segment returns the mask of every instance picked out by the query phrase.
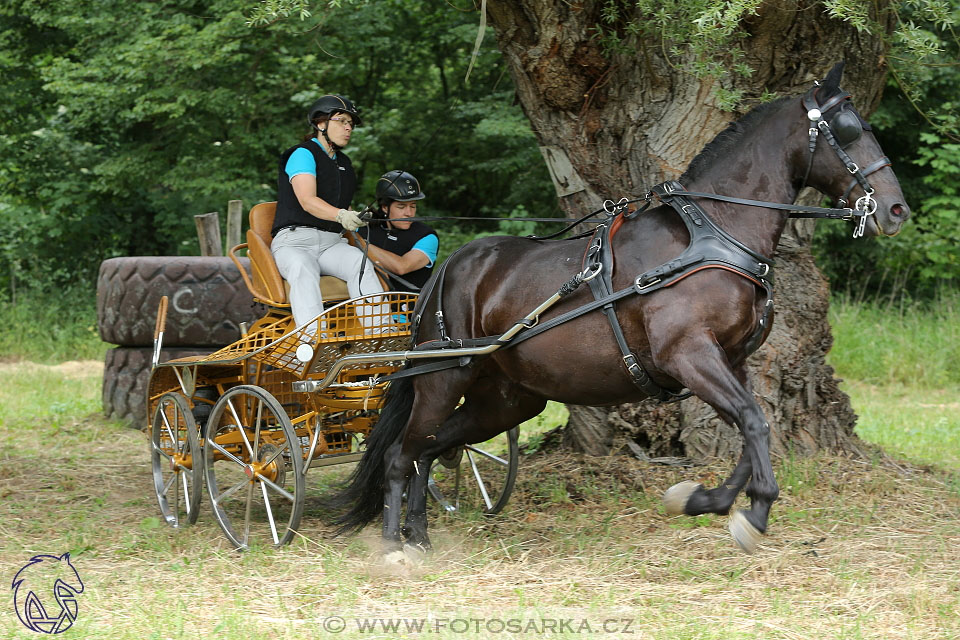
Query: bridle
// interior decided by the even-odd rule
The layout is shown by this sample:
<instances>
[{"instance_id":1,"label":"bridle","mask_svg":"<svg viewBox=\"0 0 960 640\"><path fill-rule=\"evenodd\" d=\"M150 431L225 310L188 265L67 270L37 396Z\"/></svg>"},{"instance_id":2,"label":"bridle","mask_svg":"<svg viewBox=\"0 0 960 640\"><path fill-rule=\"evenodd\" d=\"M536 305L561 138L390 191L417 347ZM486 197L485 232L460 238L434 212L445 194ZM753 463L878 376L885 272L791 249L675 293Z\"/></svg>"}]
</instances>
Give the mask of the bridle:
<instances>
[{"instance_id":1,"label":"bridle","mask_svg":"<svg viewBox=\"0 0 960 640\"><path fill-rule=\"evenodd\" d=\"M874 215L879 204L872 197L874 190L866 177L891 164L889 158L884 156L863 168L859 167L843 149L861 138L863 130L871 131L871 128L848 103L850 96L849 92L841 91L827 99L823 104L819 104L817 98L819 82L802 97L802 104L811 125L808 130L810 155L807 168L801 188L806 185L813 163L814 153L821 133L852 177L850 182L843 194L837 201L837 206L842 209L847 205L853 189L859 183L865 194L856 201L854 210L861 213L859 221L853 232L853 238L863 237L867 217ZM834 109L840 109L828 120L823 116Z\"/></svg>"}]
</instances>

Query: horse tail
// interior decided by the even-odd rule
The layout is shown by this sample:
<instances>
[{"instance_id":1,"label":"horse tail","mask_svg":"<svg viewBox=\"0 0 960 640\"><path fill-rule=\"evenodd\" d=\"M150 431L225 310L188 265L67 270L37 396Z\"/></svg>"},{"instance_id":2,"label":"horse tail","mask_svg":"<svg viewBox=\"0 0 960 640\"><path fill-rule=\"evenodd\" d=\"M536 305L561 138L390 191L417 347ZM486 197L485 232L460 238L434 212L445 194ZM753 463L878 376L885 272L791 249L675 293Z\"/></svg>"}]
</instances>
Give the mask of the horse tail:
<instances>
[{"instance_id":1,"label":"horse tail","mask_svg":"<svg viewBox=\"0 0 960 640\"><path fill-rule=\"evenodd\" d=\"M383 513L384 481L386 466L386 453L402 436L410 416L415 396L412 379L408 377L394 381L390 384L380 416L366 440L366 450L359 463L345 483L324 502L334 509L349 509L333 521L339 526L335 534L355 533Z\"/></svg>"}]
</instances>

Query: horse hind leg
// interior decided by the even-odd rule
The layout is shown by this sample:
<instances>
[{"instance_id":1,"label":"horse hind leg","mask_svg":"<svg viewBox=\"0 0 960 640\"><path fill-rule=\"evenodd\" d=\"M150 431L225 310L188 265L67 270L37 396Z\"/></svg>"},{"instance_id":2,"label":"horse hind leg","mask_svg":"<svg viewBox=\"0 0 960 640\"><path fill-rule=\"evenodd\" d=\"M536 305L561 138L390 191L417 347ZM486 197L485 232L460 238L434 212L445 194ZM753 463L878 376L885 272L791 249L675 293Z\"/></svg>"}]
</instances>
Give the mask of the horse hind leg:
<instances>
[{"instance_id":1,"label":"horse hind leg","mask_svg":"<svg viewBox=\"0 0 960 640\"><path fill-rule=\"evenodd\" d=\"M415 397L406 426L397 441L392 444L384 455L383 500L383 522L382 537L384 554L389 556L393 552L402 551L403 541L401 530L404 490L410 495L411 478L416 478L423 445L429 446L430 440L436 438L430 436L431 424L435 429L453 414L462 393L470 383L472 377L469 372L438 372L421 376L413 381Z\"/></svg>"},{"instance_id":2,"label":"horse hind leg","mask_svg":"<svg viewBox=\"0 0 960 640\"><path fill-rule=\"evenodd\" d=\"M439 454L453 447L485 441L539 414L546 405L546 401L540 397L517 391L510 381L495 382L486 378L469 390L462 405L439 428L423 431L412 430L404 443L404 447L416 452L414 471L408 486L406 519L405 526L401 529L406 545L423 552L428 551L431 547L427 529L427 486L431 464Z\"/></svg>"},{"instance_id":3,"label":"horse hind leg","mask_svg":"<svg viewBox=\"0 0 960 640\"><path fill-rule=\"evenodd\" d=\"M682 483L670 489L664 496L668 511L693 515L706 512L727 513L740 490L749 482L747 494L751 499L751 509L736 512L731 516L730 531L738 545L746 552L752 553L758 544L760 535L766 532L770 509L779 494L769 455L769 425L762 411L749 390L730 365L719 345L713 339L687 342L676 347L674 353L683 354L663 368L685 384L694 393L717 411L721 418L741 431L745 443L741 458L729 479L716 489L706 490L692 483Z\"/></svg>"}]
</instances>

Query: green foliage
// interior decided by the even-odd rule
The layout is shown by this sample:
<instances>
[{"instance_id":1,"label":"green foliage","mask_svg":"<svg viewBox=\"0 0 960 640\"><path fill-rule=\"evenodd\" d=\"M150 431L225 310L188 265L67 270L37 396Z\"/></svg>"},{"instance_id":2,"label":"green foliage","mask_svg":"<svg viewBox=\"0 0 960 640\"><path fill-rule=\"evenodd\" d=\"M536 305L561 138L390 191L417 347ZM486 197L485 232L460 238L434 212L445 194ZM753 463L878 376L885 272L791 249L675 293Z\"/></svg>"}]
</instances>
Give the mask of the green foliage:
<instances>
[{"instance_id":1,"label":"green foliage","mask_svg":"<svg viewBox=\"0 0 960 640\"><path fill-rule=\"evenodd\" d=\"M375 181L384 171L402 166L419 177L428 196L421 211L426 215L505 216L519 207L545 215L556 210L552 187L529 125L513 99L513 89L491 36L484 40L468 87L461 86L476 34L476 14L421 0L343 3L273 2L254 7L246 0L187 0L129 3L68 0L52 5L19 0L0 7L0 83L5 95L0 142L9 152L0 157L0 290L34 284L55 286L92 279L100 260L117 255L172 255L197 253L193 215L223 208L228 199L241 198L248 204L275 198L276 155L306 134L305 110L317 96L327 92L345 93L361 107L365 121L348 148L361 181L354 205L372 201Z\"/></svg>"},{"instance_id":2,"label":"green foliage","mask_svg":"<svg viewBox=\"0 0 960 640\"><path fill-rule=\"evenodd\" d=\"M595 28L594 36L607 54L634 54L636 46L641 46L644 39L660 42L664 51L677 67L700 77L726 77L730 72L747 77L754 71L743 60L743 52L730 44L747 35L742 20L756 14L763 0L638 0L632 3L619 0L606 0L601 9L601 19ZM722 105L734 105L733 96L720 96Z\"/></svg>"},{"instance_id":3,"label":"green foliage","mask_svg":"<svg viewBox=\"0 0 960 640\"><path fill-rule=\"evenodd\" d=\"M0 296L31 287L48 290L92 281L100 260L117 255L191 254L197 251L192 215L222 209L228 199L241 198L248 204L275 198L276 155L305 134L304 111L318 94L336 91L350 96L364 110L365 126L357 130L348 150L361 178L355 206L372 201L376 178L388 169L403 168L417 174L427 194L421 214L495 217L559 215L553 190L528 121L515 102L514 89L491 32L483 39L468 87L463 81L477 35L478 14L427 0L172 0L134 2L67 0L53 4L14 0L0 7L0 147ZM889 57L900 92L889 91L872 122L914 208L914 219L894 241L850 243L844 225L819 225L817 247L834 282L878 282L909 281L913 295L931 296L946 283L956 283L958 265L949 243L958 215L950 186L957 166L955 107L960 104L955 32L958 0L910 0L894 4L899 25ZM657 46L683 71L721 79L753 73L737 45L747 19L758 11L760 0L607 0L594 35L612 55L637 56L638 48ZM442 222L445 254L476 235L543 233L544 225L502 222L453 225ZM862 30L873 30L863 0L826 0L822 9ZM721 108L734 109L744 97L730 82L717 82L714 97ZM918 109L929 119L917 127Z\"/></svg>"},{"instance_id":4,"label":"green foliage","mask_svg":"<svg viewBox=\"0 0 960 640\"><path fill-rule=\"evenodd\" d=\"M819 263L836 287L861 297L908 295L929 300L960 283L960 262L955 239L960 220L960 207L956 206L957 179L960 168L960 124L955 110L960 103L960 46L952 28L960 13L960 1L947 2L906 2L899 5L900 26L895 37L901 42L889 58L891 77L878 110L870 119L880 144L890 158L912 211L911 218L897 237L868 242L851 242L847 225L818 223L814 247Z\"/></svg>"}]
</instances>

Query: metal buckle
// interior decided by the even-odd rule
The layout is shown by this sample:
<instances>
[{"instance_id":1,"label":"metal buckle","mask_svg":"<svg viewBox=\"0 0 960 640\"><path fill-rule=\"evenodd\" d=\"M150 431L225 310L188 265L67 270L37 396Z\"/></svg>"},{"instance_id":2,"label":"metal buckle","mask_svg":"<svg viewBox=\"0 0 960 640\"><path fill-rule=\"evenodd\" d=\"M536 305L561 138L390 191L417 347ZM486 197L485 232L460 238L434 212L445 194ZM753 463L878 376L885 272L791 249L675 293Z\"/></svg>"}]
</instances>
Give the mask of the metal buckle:
<instances>
[{"instance_id":1,"label":"metal buckle","mask_svg":"<svg viewBox=\"0 0 960 640\"><path fill-rule=\"evenodd\" d=\"M629 201L626 197L622 197L619 201L615 202L609 198L603 202L603 210L609 215L613 217L625 209Z\"/></svg>"},{"instance_id":2,"label":"metal buckle","mask_svg":"<svg viewBox=\"0 0 960 640\"><path fill-rule=\"evenodd\" d=\"M635 282L635 287L640 291L651 287L661 282L661 279L658 277L644 285L640 285L640 278L637 278Z\"/></svg>"},{"instance_id":3,"label":"metal buckle","mask_svg":"<svg viewBox=\"0 0 960 640\"><path fill-rule=\"evenodd\" d=\"M851 161L850 165L846 167L849 173L854 175L860 172L860 169L856 163Z\"/></svg>"},{"instance_id":4,"label":"metal buckle","mask_svg":"<svg viewBox=\"0 0 960 640\"><path fill-rule=\"evenodd\" d=\"M758 274L758 277L764 278L770 271L770 264L768 263L758 263L764 268L763 272Z\"/></svg>"},{"instance_id":5,"label":"metal buckle","mask_svg":"<svg viewBox=\"0 0 960 640\"><path fill-rule=\"evenodd\" d=\"M582 278L581 282L588 282L596 277L602 270L603 266L601 262L597 262L592 272L585 270L581 273Z\"/></svg>"}]
</instances>

